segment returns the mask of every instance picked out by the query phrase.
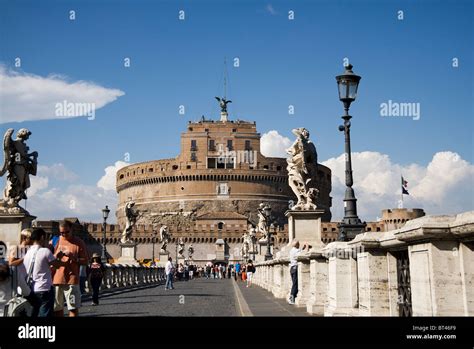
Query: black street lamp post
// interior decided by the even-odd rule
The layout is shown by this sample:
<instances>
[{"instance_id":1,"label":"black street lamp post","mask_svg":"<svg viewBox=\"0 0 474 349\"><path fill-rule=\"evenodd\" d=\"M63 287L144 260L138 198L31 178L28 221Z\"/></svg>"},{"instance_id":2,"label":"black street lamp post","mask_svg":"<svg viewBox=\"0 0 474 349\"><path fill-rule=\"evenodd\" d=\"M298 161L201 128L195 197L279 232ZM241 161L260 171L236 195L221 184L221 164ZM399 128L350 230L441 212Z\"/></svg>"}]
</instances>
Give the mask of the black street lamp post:
<instances>
[{"instance_id":1,"label":"black street lamp post","mask_svg":"<svg viewBox=\"0 0 474 349\"><path fill-rule=\"evenodd\" d=\"M343 103L345 112L342 117L344 124L339 126L339 130L344 132L345 138L345 162L346 166L345 175L346 188L344 200L344 217L341 223L338 224L339 232L338 240L343 241L348 241L353 239L356 235L365 232L366 223L361 221L357 215L357 200L353 188L353 180L351 156L350 133L351 124L350 119L352 118L349 114L349 109L352 102L356 99L359 82L361 77L353 73L352 69L352 65L348 64L345 68L345 71L342 75L336 76L338 86L339 98Z\"/></svg>"},{"instance_id":2,"label":"black street lamp post","mask_svg":"<svg viewBox=\"0 0 474 349\"><path fill-rule=\"evenodd\" d=\"M108 262L107 256L106 243L106 221L109 215L110 211L108 207L106 205L104 209L102 209L103 217L103 228L102 226L103 234L103 242L101 258L102 263L105 264Z\"/></svg>"},{"instance_id":3,"label":"black street lamp post","mask_svg":"<svg viewBox=\"0 0 474 349\"><path fill-rule=\"evenodd\" d=\"M153 230L152 235L152 264L150 265L154 266L155 262L155 242L156 236L157 234L155 230Z\"/></svg>"},{"instance_id":4,"label":"black street lamp post","mask_svg":"<svg viewBox=\"0 0 474 349\"><path fill-rule=\"evenodd\" d=\"M271 228L273 225L271 222L271 209L270 205L267 204L264 208L263 213L265 215L266 219L267 239L267 248L265 256L265 261L270 260L274 259L273 258L271 251L271 241L272 235Z\"/></svg>"}]
</instances>

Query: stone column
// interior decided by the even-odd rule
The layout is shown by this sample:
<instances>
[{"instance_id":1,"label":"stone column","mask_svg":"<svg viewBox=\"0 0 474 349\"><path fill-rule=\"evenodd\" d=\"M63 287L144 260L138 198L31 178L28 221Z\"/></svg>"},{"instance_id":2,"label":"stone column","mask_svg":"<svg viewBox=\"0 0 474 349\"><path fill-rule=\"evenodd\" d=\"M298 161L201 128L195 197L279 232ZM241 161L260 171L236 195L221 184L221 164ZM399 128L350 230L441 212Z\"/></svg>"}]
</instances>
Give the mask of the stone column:
<instances>
[{"instance_id":1,"label":"stone column","mask_svg":"<svg viewBox=\"0 0 474 349\"><path fill-rule=\"evenodd\" d=\"M327 259L323 256L321 252L311 252L309 257L310 259L310 273L309 298L307 302L307 312L313 315L324 315L324 308L327 302L328 292L328 266Z\"/></svg>"},{"instance_id":2,"label":"stone column","mask_svg":"<svg viewBox=\"0 0 474 349\"><path fill-rule=\"evenodd\" d=\"M283 281L284 283L283 267L282 262L278 260L274 266L273 272L274 274L274 284L272 292L275 298L285 298L285 295L283 291Z\"/></svg>"},{"instance_id":3,"label":"stone column","mask_svg":"<svg viewBox=\"0 0 474 349\"><path fill-rule=\"evenodd\" d=\"M369 250L366 252L357 253L358 292L359 298L359 316L390 316L390 311L388 273L388 266L386 252L378 250Z\"/></svg>"},{"instance_id":4,"label":"stone column","mask_svg":"<svg viewBox=\"0 0 474 349\"><path fill-rule=\"evenodd\" d=\"M474 243L466 243L468 242L460 244L459 252L461 261L461 265L462 287L463 291L464 315L467 316L474 316Z\"/></svg>"},{"instance_id":5,"label":"stone column","mask_svg":"<svg viewBox=\"0 0 474 349\"><path fill-rule=\"evenodd\" d=\"M457 316L461 314L465 314L465 306L461 273L461 267L459 255L459 243L455 241L443 241L441 240L409 246L410 271L412 298L412 304L413 316Z\"/></svg>"},{"instance_id":6,"label":"stone column","mask_svg":"<svg viewBox=\"0 0 474 349\"><path fill-rule=\"evenodd\" d=\"M300 254L297 259L298 261L298 292L297 296L295 300L295 304L299 307L306 307L306 303L308 302L310 295L310 260L308 254Z\"/></svg>"},{"instance_id":7,"label":"stone column","mask_svg":"<svg viewBox=\"0 0 474 349\"><path fill-rule=\"evenodd\" d=\"M399 315L398 296L399 298L398 289L397 261L396 257L391 253L387 251L387 270L388 282L389 304L389 310L390 316L394 316L398 317Z\"/></svg>"},{"instance_id":8,"label":"stone column","mask_svg":"<svg viewBox=\"0 0 474 349\"><path fill-rule=\"evenodd\" d=\"M329 257L328 276L328 303L324 311L324 316L351 316L357 313L357 304L358 300L357 287L357 266L356 260L352 257L352 253L346 242L332 242L323 251Z\"/></svg>"}]
</instances>

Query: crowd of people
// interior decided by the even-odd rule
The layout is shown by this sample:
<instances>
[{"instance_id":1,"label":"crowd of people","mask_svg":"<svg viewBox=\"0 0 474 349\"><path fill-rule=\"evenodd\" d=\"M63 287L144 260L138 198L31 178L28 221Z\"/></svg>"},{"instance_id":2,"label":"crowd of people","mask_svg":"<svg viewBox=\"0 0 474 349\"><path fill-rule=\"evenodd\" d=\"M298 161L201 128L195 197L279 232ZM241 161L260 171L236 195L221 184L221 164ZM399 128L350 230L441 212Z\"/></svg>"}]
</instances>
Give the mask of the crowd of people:
<instances>
[{"instance_id":1,"label":"crowd of people","mask_svg":"<svg viewBox=\"0 0 474 349\"><path fill-rule=\"evenodd\" d=\"M105 268L101 261L100 254L94 253L89 261L86 244L72 233L72 224L68 221L62 221L60 225L60 234L48 241L46 232L42 228L32 229L26 229L21 232L21 242L17 248L8 252L6 244L0 241L0 317L6 311L11 316L17 316L15 309L30 309L29 316L38 317L64 316L66 305L69 317L74 317L78 315L81 304L81 298L85 291L84 283L88 278L92 296L92 306L98 305L100 288L105 274ZM170 257L165 266L166 279L165 290L174 289L174 281L187 281L195 278L216 279L232 279L245 282L247 287L251 287L254 274L256 270L251 259L244 263L237 262L234 264L210 263L201 266L187 263L176 265ZM305 244L301 250L298 241L293 241L289 254L292 285L288 302L294 305L298 290L298 267L297 256L304 250L309 247ZM27 302L29 307L20 307Z\"/></svg>"},{"instance_id":2,"label":"crowd of people","mask_svg":"<svg viewBox=\"0 0 474 349\"><path fill-rule=\"evenodd\" d=\"M34 317L63 317L66 305L69 317L78 316L82 298L81 285L83 279L82 270L90 281L92 292L92 305L99 305L99 291L104 275L104 268L98 254L94 254L90 260L85 243L72 233L72 223L68 221L61 221L60 226L60 234L48 241L46 232L42 228L32 229L24 229L21 233L20 244L17 248L7 251L6 243L0 242L0 315L14 316L27 315ZM19 314L20 309L25 314ZM7 314L3 314L6 310Z\"/></svg>"}]
</instances>

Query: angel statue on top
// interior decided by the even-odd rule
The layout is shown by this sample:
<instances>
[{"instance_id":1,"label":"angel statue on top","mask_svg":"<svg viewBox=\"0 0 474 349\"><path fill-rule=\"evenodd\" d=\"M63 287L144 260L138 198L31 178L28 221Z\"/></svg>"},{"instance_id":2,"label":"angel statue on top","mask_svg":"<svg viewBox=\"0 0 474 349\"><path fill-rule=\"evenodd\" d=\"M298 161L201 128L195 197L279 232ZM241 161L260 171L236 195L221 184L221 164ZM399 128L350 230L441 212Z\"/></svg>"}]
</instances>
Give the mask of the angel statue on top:
<instances>
[{"instance_id":1,"label":"angel statue on top","mask_svg":"<svg viewBox=\"0 0 474 349\"><path fill-rule=\"evenodd\" d=\"M26 142L32 133L26 127L17 131L16 139L12 139L14 129L10 128L6 132L3 139L4 162L0 170L0 177L6 174L6 185L3 194L3 198L0 202L0 210L11 214L27 212L18 205L20 201L27 198L26 193L31 184L29 176L31 175L36 176L37 172L37 160L38 154L36 151L30 153Z\"/></svg>"}]
</instances>

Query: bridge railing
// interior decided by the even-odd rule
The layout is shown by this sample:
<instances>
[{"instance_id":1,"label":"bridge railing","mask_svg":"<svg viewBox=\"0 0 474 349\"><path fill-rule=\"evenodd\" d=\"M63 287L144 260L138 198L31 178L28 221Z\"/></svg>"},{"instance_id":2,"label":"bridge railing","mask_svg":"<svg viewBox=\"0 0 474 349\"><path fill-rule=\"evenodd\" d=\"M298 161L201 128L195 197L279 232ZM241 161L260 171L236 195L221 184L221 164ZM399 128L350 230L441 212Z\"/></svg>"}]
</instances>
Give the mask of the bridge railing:
<instances>
[{"instance_id":1,"label":"bridge railing","mask_svg":"<svg viewBox=\"0 0 474 349\"><path fill-rule=\"evenodd\" d=\"M129 288L144 285L161 284L165 282L166 278L164 267L155 267L139 266L119 264L105 264L105 274L101 286L101 290L124 288ZM86 291L90 293L91 289L88 279L86 282Z\"/></svg>"},{"instance_id":2,"label":"bridge railing","mask_svg":"<svg viewBox=\"0 0 474 349\"><path fill-rule=\"evenodd\" d=\"M385 232L367 232L348 242L334 242L298 256L298 295L296 299L296 306L305 307L309 314L331 316L474 316L474 210L460 214L449 216L428 216L408 221L401 229ZM288 298L292 284L288 257L278 258L257 264L253 283L271 292L278 298ZM280 255L288 252L289 246Z\"/></svg>"}]
</instances>

